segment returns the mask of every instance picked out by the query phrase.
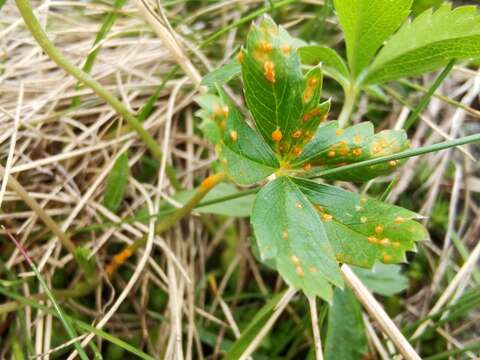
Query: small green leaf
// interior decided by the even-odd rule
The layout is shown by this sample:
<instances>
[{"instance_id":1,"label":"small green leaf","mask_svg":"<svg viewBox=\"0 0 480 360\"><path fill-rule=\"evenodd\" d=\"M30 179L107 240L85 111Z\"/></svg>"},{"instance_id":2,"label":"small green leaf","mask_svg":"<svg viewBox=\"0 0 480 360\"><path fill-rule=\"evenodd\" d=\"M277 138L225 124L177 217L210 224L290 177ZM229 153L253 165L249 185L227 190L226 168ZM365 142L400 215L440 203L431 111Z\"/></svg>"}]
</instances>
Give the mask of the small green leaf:
<instances>
[{"instance_id":1,"label":"small green leaf","mask_svg":"<svg viewBox=\"0 0 480 360\"><path fill-rule=\"evenodd\" d=\"M360 279L364 285L368 287L371 291L383 296L392 296L407 289L409 283L407 277L401 273L401 265L391 264L376 263L372 270L354 267L351 268Z\"/></svg>"},{"instance_id":2,"label":"small green leaf","mask_svg":"<svg viewBox=\"0 0 480 360\"><path fill-rule=\"evenodd\" d=\"M446 3L433 13L431 9L421 14L411 22L404 24L397 33L390 38L371 65L364 81L364 84L379 83L403 77L416 75L435 70L444 66L452 59L472 59L480 56L480 17L477 6L464 6L451 9L451 4Z\"/></svg>"},{"instance_id":3,"label":"small green leaf","mask_svg":"<svg viewBox=\"0 0 480 360\"><path fill-rule=\"evenodd\" d=\"M367 339L362 318L362 309L351 289L345 288L344 290L338 289L334 290L333 302L328 313L328 325L325 346L325 360L360 360L368 352Z\"/></svg>"},{"instance_id":4,"label":"small green leaf","mask_svg":"<svg viewBox=\"0 0 480 360\"><path fill-rule=\"evenodd\" d=\"M221 86L227 83L241 73L241 67L237 60L235 59L229 62L210 72L202 78L201 84L206 86L213 87L216 85L220 85Z\"/></svg>"},{"instance_id":5,"label":"small green leaf","mask_svg":"<svg viewBox=\"0 0 480 360\"><path fill-rule=\"evenodd\" d=\"M344 33L347 51L347 57L352 75L356 77L366 68L377 51L383 43L401 24L407 16L413 0L334 0L335 9Z\"/></svg>"},{"instance_id":6,"label":"small green leaf","mask_svg":"<svg viewBox=\"0 0 480 360\"><path fill-rule=\"evenodd\" d=\"M230 178L234 181L240 184L251 184L261 180L267 177L275 171L279 166L278 161L271 149L263 140L246 122L239 110L229 101L225 94L222 93L222 98L212 95L204 95L197 98L197 102L202 106L202 110L196 113L204 119L204 130L208 129L207 134L211 141L215 143L217 152L221 162Z\"/></svg>"},{"instance_id":7,"label":"small green leaf","mask_svg":"<svg viewBox=\"0 0 480 360\"><path fill-rule=\"evenodd\" d=\"M303 152L292 166L297 167L307 163L326 169L397 153L409 148L409 142L404 131L385 130L376 134L371 123L365 122L343 129L338 127L337 121L330 121L318 128L314 138L305 148ZM400 165L403 161L393 161L385 163L374 165L357 170L347 171L326 176L327 179L360 182L366 181L381 175L389 174Z\"/></svg>"},{"instance_id":8,"label":"small green leaf","mask_svg":"<svg viewBox=\"0 0 480 360\"><path fill-rule=\"evenodd\" d=\"M293 287L301 289L309 296L316 295L330 302L332 296L331 283L337 286L342 286L342 278L331 247L318 215L310 202L300 191L291 179L284 177L279 177L261 189L255 200L251 220L262 260L274 259L277 269L287 283Z\"/></svg>"},{"instance_id":9,"label":"small green leaf","mask_svg":"<svg viewBox=\"0 0 480 360\"><path fill-rule=\"evenodd\" d=\"M328 240L334 249L337 261L366 268L371 268L377 260L387 263L398 263L406 261L405 251L416 251L415 242L427 239L429 235L423 225L413 220L420 218L418 214L397 206L392 205L329 185L321 184L312 181L300 179L293 179L298 187L313 204L320 215Z\"/></svg>"},{"instance_id":10,"label":"small green leaf","mask_svg":"<svg viewBox=\"0 0 480 360\"><path fill-rule=\"evenodd\" d=\"M319 105L320 94L322 83L322 74L319 67L313 68L304 76L302 72L299 56L294 41L282 27L278 27L270 18L265 17L258 25L253 25L247 36L246 48L241 50L240 57L245 97L248 107L254 118L257 128L267 143L287 161L292 157L298 156L306 143L310 140L320 121L326 118L326 105Z\"/></svg>"},{"instance_id":11,"label":"small green leaf","mask_svg":"<svg viewBox=\"0 0 480 360\"><path fill-rule=\"evenodd\" d=\"M129 173L128 157L128 153L124 152L117 158L113 166L107 179L106 187L104 196L103 201L103 205L111 211L111 212L116 213L124 197L126 189L127 189Z\"/></svg>"},{"instance_id":12,"label":"small green leaf","mask_svg":"<svg viewBox=\"0 0 480 360\"><path fill-rule=\"evenodd\" d=\"M325 73L333 78L344 87L348 86L350 76L349 71L342 57L334 50L328 47L320 45L309 45L299 48L298 50L302 63L311 65L315 64L322 63L322 69Z\"/></svg>"},{"instance_id":13,"label":"small green leaf","mask_svg":"<svg viewBox=\"0 0 480 360\"><path fill-rule=\"evenodd\" d=\"M95 257L91 256L91 252L88 248L82 247L78 247L75 252L75 256L86 276L89 281L95 280L97 275Z\"/></svg>"},{"instance_id":14,"label":"small green leaf","mask_svg":"<svg viewBox=\"0 0 480 360\"><path fill-rule=\"evenodd\" d=\"M221 128L219 127L219 123L223 120L222 116L224 116L223 112L222 107L225 106L219 97L212 94L205 94L197 97L195 100L200 106L202 108L196 112L196 116L202 119L202 123L199 126L205 136L212 144L216 145L221 143L223 136Z\"/></svg>"}]
</instances>

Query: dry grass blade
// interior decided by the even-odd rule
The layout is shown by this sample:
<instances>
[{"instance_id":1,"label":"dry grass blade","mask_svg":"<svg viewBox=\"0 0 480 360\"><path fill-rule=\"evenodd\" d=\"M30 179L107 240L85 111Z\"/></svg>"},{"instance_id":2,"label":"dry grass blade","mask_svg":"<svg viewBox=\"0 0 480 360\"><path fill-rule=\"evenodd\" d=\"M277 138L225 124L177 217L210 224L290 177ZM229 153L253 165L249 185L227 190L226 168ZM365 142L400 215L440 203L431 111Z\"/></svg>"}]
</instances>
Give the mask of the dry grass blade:
<instances>
[{"instance_id":1,"label":"dry grass blade","mask_svg":"<svg viewBox=\"0 0 480 360\"><path fill-rule=\"evenodd\" d=\"M376 320L381 328L388 336L396 346L399 352L408 360L420 360L421 358L413 348L381 306L375 299L371 293L350 268L349 266L344 264L341 268L342 273L347 284L355 293L362 304L370 315L372 317Z\"/></svg>"}]
</instances>

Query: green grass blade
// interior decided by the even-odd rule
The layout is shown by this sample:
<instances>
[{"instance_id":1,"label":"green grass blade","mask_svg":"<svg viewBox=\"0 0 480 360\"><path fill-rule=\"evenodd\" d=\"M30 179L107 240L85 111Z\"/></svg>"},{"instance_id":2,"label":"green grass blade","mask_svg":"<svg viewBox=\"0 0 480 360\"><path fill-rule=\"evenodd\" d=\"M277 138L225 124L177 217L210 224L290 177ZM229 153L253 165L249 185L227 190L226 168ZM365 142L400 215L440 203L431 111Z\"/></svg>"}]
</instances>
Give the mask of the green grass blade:
<instances>
[{"instance_id":1,"label":"green grass blade","mask_svg":"<svg viewBox=\"0 0 480 360\"><path fill-rule=\"evenodd\" d=\"M470 345L466 345L461 348L459 348L449 351L444 352L431 356L424 358L424 360L438 360L447 359L455 355L459 355L464 353L466 352L478 350L480 349L480 342L475 343Z\"/></svg>"},{"instance_id":2,"label":"green grass blade","mask_svg":"<svg viewBox=\"0 0 480 360\"><path fill-rule=\"evenodd\" d=\"M92 333L114 344L144 360L156 360L153 357L136 348L130 344L100 329L98 329L82 321L76 319L68 315L64 314L65 318L72 322L75 326L81 330ZM43 311L44 312L52 315L58 317L58 315L55 310L50 307L42 305L30 299L13 292L7 290L0 285L0 294L13 299L23 304Z\"/></svg>"},{"instance_id":3,"label":"green grass blade","mask_svg":"<svg viewBox=\"0 0 480 360\"><path fill-rule=\"evenodd\" d=\"M105 17L102 24L100 29L95 39L93 46L94 47L107 36L118 16L118 10L125 4L126 0L116 0L113 6L113 11L109 12ZM96 60L98 54L102 47L98 46L95 50L89 53L82 69L85 73L90 73ZM71 107L75 107L79 105L81 101L80 96L75 96L71 102ZM82 88L82 84L77 84L77 90Z\"/></svg>"},{"instance_id":4,"label":"green grass blade","mask_svg":"<svg viewBox=\"0 0 480 360\"><path fill-rule=\"evenodd\" d=\"M116 160L108 176L107 181L106 187L103 200L103 205L112 212L115 213L117 212L123 200L128 184L129 171L128 156L128 151L124 151Z\"/></svg>"},{"instance_id":5,"label":"green grass blade","mask_svg":"<svg viewBox=\"0 0 480 360\"><path fill-rule=\"evenodd\" d=\"M240 337L233 344L229 349L223 358L225 360L231 360L238 359L243 353L247 348L271 316L276 306L283 296L286 291L284 291L278 294L277 294L266 303L258 312L242 333Z\"/></svg>"},{"instance_id":6,"label":"green grass blade","mask_svg":"<svg viewBox=\"0 0 480 360\"><path fill-rule=\"evenodd\" d=\"M297 0L283 0L264 6L256 10L244 17L243 17L236 21L224 27L220 30L211 35L204 40L199 44L199 48L201 48L217 39L232 29L237 27L248 22L265 13L272 10L277 9L284 6L294 2Z\"/></svg>"},{"instance_id":7,"label":"green grass blade","mask_svg":"<svg viewBox=\"0 0 480 360\"><path fill-rule=\"evenodd\" d=\"M446 66L434 82L427 92L422 98L419 103L412 112L405 122L403 129L408 130L412 126L417 119L419 115L425 108L428 104L431 98L435 92L453 68L456 59L452 59Z\"/></svg>"},{"instance_id":8,"label":"green grass blade","mask_svg":"<svg viewBox=\"0 0 480 360\"><path fill-rule=\"evenodd\" d=\"M68 319L56 300L49 288L44 279L31 259L22 246L14 237L10 235L11 240L13 241L28 263L34 272L38 280L43 288L49 299L52 303L56 314L66 331L70 339L74 339L78 337L76 332ZM89 360L83 348L77 339L73 344L79 355L82 360Z\"/></svg>"}]
</instances>

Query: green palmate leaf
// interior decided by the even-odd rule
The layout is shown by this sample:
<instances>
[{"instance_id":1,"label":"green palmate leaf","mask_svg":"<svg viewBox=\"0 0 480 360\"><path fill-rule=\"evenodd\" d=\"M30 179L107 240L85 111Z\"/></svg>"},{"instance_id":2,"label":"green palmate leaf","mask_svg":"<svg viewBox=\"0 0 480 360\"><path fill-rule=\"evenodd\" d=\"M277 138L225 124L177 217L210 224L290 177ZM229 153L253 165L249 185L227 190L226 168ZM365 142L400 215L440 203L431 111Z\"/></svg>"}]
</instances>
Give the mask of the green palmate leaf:
<instances>
[{"instance_id":1,"label":"green palmate leaf","mask_svg":"<svg viewBox=\"0 0 480 360\"><path fill-rule=\"evenodd\" d=\"M307 164L321 166L325 169L358 162L400 152L410 147L406 134L403 130L396 131L392 130L385 130L376 134L371 123L365 122L343 129L338 127L337 121L330 121L319 127L313 139L305 148L303 152L292 165L296 167ZM325 177L329 179L359 182L366 181L381 175L385 175L392 172L400 165L402 161L392 161L385 163L374 165L357 170L347 171L336 174L332 174Z\"/></svg>"},{"instance_id":2,"label":"green palmate leaf","mask_svg":"<svg viewBox=\"0 0 480 360\"><path fill-rule=\"evenodd\" d=\"M325 360L360 360L368 352L367 339L362 318L362 310L360 305L353 292L347 288L342 291L341 289L335 289L334 293L333 302L328 313L328 325L325 346Z\"/></svg>"},{"instance_id":3,"label":"green palmate leaf","mask_svg":"<svg viewBox=\"0 0 480 360\"><path fill-rule=\"evenodd\" d=\"M216 85L223 85L227 83L232 79L241 73L241 67L238 61L235 59L223 65L204 76L201 82L201 84L206 86L213 87Z\"/></svg>"},{"instance_id":4,"label":"green palmate leaf","mask_svg":"<svg viewBox=\"0 0 480 360\"><path fill-rule=\"evenodd\" d=\"M257 128L267 142L288 161L288 159L299 155L305 143L309 141L320 121L324 119L329 108L329 103L319 104L322 81L322 75L319 67L313 68L304 76L301 70L300 60L293 40L283 28L279 27L269 18L265 18L257 25L253 25L248 34L246 48L241 50L239 58L242 66L245 99L255 121Z\"/></svg>"},{"instance_id":5,"label":"green palmate leaf","mask_svg":"<svg viewBox=\"0 0 480 360\"><path fill-rule=\"evenodd\" d=\"M401 273L401 265L391 264L387 265L382 263L376 263L373 269L371 270L361 268L353 267L352 268L355 273L361 280L363 284L369 288L373 292L385 296L391 296L401 292L407 289L409 283L407 277Z\"/></svg>"},{"instance_id":6,"label":"green palmate leaf","mask_svg":"<svg viewBox=\"0 0 480 360\"><path fill-rule=\"evenodd\" d=\"M301 179L294 179L296 184L307 198L313 203L321 219L329 241L334 249L337 261L362 267L371 268L377 260L387 263L406 262L405 251L416 251L415 242L428 238L428 233L422 225L414 220L421 217L417 214L411 211L332 186Z\"/></svg>"},{"instance_id":7,"label":"green palmate leaf","mask_svg":"<svg viewBox=\"0 0 480 360\"><path fill-rule=\"evenodd\" d=\"M348 68L344 61L336 51L328 47L320 45L309 45L299 48L298 50L302 63L307 64L315 64L322 63L322 69L325 73L333 78L343 86L347 88L350 76Z\"/></svg>"},{"instance_id":8,"label":"green palmate leaf","mask_svg":"<svg viewBox=\"0 0 480 360\"><path fill-rule=\"evenodd\" d=\"M279 163L271 149L262 139L246 122L242 115L236 107L232 105L224 95L222 99L212 95L205 95L196 99L203 108L197 113L204 119L203 128L208 130L207 136L216 144L216 149L222 163L229 176L236 182L242 184L249 184L254 183L267 177L271 174L279 167Z\"/></svg>"},{"instance_id":9,"label":"green palmate leaf","mask_svg":"<svg viewBox=\"0 0 480 360\"><path fill-rule=\"evenodd\" d=\"M129 171L128 158L128 153L124 152L116 159L115 163L112 168L107 180L106 188L103 200L103 205L107 208L114 213L116 213L124 197L128 184Z\"/></svg>"},{"instance_id":10,"label":"green palmate leaf","mask_svg":"<svg viewBox=\"0 0 480 360\"><path fill-rule=\"evenodd\" d=\"M344 33L347 51L347 59L353 76L357 77L370 62L373 57L384 41L398 28L408 15L412 0L334 0L334 5L342 28Z\"/></svg>"},{"instance_id":11,"label":"green palmate leaf","mask_svg":"<svg viewBox=\"0 0 480 360\"><path fill-rule=\"evenodd\" d=\"M471 59L480 56L480 17L476 6L465 6L452 9L450 4L445 4L435 11L427 10L412 21L403 25L397 33L391 37L387 43L379 53L369 69L364 83L378 83L402 77L415 75L434 70L446 65L452 59Z\"/></svg>"},{"instance_id":12,"label":"green palmate leaf","mask_svg":"<svg viewBox=\"0 0 480 360\"><path fill-rule=\"evenodd\" d=\"M330 302L332 295L330 283L342 287L342 280L338 266L319 217L313 206L289 177L279 177L261 189L255 200L251 220L262 260L274 259L276 268L289 285L301 289L309 296L319 296Z\"/></svg>"}]
</instances>

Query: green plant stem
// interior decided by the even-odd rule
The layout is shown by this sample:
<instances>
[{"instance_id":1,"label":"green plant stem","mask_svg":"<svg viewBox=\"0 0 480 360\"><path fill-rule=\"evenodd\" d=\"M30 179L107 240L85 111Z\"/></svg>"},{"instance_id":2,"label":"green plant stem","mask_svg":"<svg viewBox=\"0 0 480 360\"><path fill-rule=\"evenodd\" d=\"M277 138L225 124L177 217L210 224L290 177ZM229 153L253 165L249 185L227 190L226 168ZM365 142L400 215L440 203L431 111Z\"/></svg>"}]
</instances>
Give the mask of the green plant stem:
<instances>
[{"instance_id":1,"label":"green plant stem","mask_svg":"<svg viewBox=\"0 0 480 360\"><path fill-rule=\"evenodd\" d=\"M419 115L425 108L428 104L431 98L435 92L450 72L455 64L455 59L452 59L446 66L427 91L422 98L419 103L412 112L405 122L403 129L407 130L414 124L417 119Z\"/></svg>"},{"instance_id":2,"label":"green plant stem","mask_svg":"<svg viewBox=\"0 0 480 360\"><path fill-rule=\"evenodd\" d=\"M205 179L197 190L193 197L182 207L177 209L173 214L156 224L155 231L156 234L160 234L167 230L191 212L210 191L217 185L225 179L225 173L218 173L213 175L212 175ZM135 253L135 251L146 244L147 237L143 236L126 247L116 255L113 258L110 264L106 268L106 273L110 276L115 272L117 268L123 264L129 257Z\"/></svg>"},{"instance_id":3,"label":"green plant stem","mask_svg":"<svg viewBox=\"0 0 480 360\"><path fill-rule=\"evenodd\" d=\"M344 94L345 96L343 105L340 114L338 118L338 123L340 128L344 128L348 123L350 119L352 113L354 109L356 99L358 95L358 91L355 86L356 85L351 84L348 88L344 89Z\"/></svg>"},{"instance_id":4,"label":"green plant stem","mask_svg":"<svg viewBox=\"0 0 480 360\"><path fill-rule=\"evenodd\" d=\"M132 223L136 221L144 221L149 219L153 217L159 217L168 215L176 211L174 207L162 210L155 214L144 214L123 219L118 222L106 222L99 224L89 226L74 230L72 233L77 234L83 232L89 231L93 231L107 227L116 227L120 226L125 223ZM240 191L236 193L229 195L223 196L206 201L200 202L194 209L202 208L207 206L225 202L250 195L256 194L260 190L260 186L246 190Z\"/></svg>"},{"instance_id":5,"label":"green plant stem","mask_svg":"<svg viewBox=\"0 0 480 360\"><path fill-rule=\"evenodd\" d=\"M480 141L480 134L476 134L467 136L457 139L447 141L415 149L411 149L395 154L367 160L360 162L338 167L329 169L312 172L310 178L320 178L323 176L327 175L360 168L367 166L375 165L393 160L398 160L441 150Z\"/></svg>"},{"instance_id":6,"label":"green plant stem","mask_svg":"<svg viewBox=\"0 0 480 360\"><path fill-rule=\"evenodd\" d=\"M111 106L118 114L124 118L131 127L138 135L158 161L162 161L163 156L161 148L150 134L143 127L134 115L130 113L120 100L119 100L90 75L80 69L63 56L48 38L34 14L31 6L28 0L15 0L19 11L26 25L39 45L54 62L68 73L90 88L101 98ZM173 187L177 190L181 189L181 185L176 178L173 168L167 166L166 174Z\"/></svg>"}]
</instances>

